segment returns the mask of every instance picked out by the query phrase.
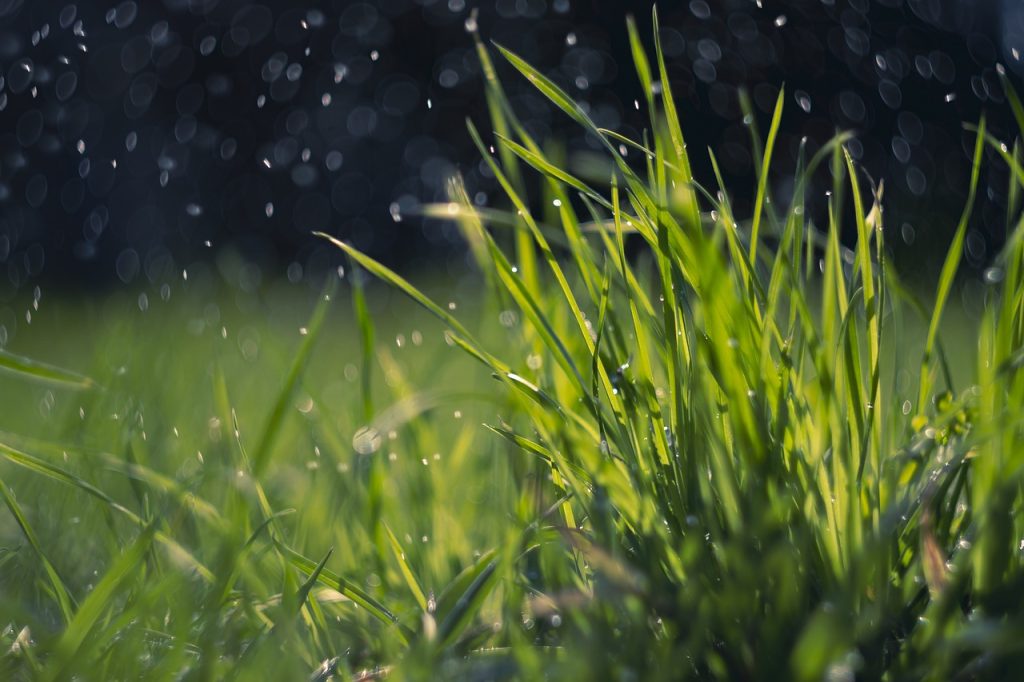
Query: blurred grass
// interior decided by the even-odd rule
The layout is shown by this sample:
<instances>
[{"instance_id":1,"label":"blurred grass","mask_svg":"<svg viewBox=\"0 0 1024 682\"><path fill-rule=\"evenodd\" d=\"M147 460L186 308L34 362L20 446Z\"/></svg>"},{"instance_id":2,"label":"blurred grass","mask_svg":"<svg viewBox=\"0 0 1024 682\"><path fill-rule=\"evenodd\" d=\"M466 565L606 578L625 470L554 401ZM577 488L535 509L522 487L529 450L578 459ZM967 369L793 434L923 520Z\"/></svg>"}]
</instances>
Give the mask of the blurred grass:
<instances>
[{"instance_id":1,"label":"blurred grass","mask_svg":"<svg viewBox=\"0 0 1024 682\"><path fill-rule=\"evenodd\" d=\"M1019 211L1020 153L976 128L971 194L988 163L1008 163L1013 174L1006 247L982 282L957 276L969 202L935 288L905 285L888 264L882 190L845 153L846 135L801 160L793 197L783 205L770 192L772 142L785 106L782 94L764 140L752 138L759 173L755 214L748 222L733 215L726 189L695 180L657 39L652 63L633 24L628 30L652 125L642 141L596 128L585 110L534 67L499 47L503 59L606 147L608 184L586 185L529 135L506 100L487 49L478 42L494 136L468 128L512 208L478 211L454 177L449 203L421 209L459 223L479 273L456 282L428 274L411 282L337 239L351 266L341 283L332 273L320 295L279 284L248 292L192 275L165 300L118 292L101 299L43 301L6 350L0 382L0 484L8 514L0 520L0 678L7 679L679 679L1008 679L1024 660L1024 524L1019 513L1024 472L1024 229ZM811 223L802 199L831 172L830 212L823 226ZM839 241L845 222L858 237L849 249Z\"/></svg>"},{"instance_id":2,"label":"blurred grass","mask_svg":"<svg viewBox=\"0 0 1024 682\"><path fill-rule=\"evenodd\" d=\"M413 567L430 599L516 525L507 515L515 507L514 458L479 425L504 409L486 374L466 372L466 361L455 362L441 330L420 311L373 286L366 305L379 313L370 375L380 414L378 446L356 451L352 440L367 423L360 408L364 386L359 333L346 284L325 307L326 321L291 391L282 392L300 347L312 337L308 317L317 300L306 288L277 283L258 295L206 286L173 293L168 303L157 299L141 312L135 295L117 291L106 297L44 300L6 350L75 367L100 385L89 392L24 376L0 375L0 444L49 462L103 492L109 505L82 490L4 462L0 474L71 595L88 595L138 526L112 511L114 501L179 541L221 581L233 570L241 584L221 587L229 597L213 611L219 620L238 608L238 632L218 630L217 652L231 636L241 641L281 596L284 566L267 544L272 527L306 556L321 557L333 547L330 569L372 597L391 593ZM48 595L47 567L8 517L0 518L0 608L5 626L30 626L33 637L44 642L58 633L63 615ZM173 590L165 626L148 637L193 639L196 617L211 607L206 585L173 571L191 563L153 549L145 573L154 582L152 600ZM374 624L339 594L313 590L329 610L345 614L352 622L319 643L325 653L351 652L351 666L370 666L382 656L375 643L388 629ZM280 430L269 447L259 490L241 453L256 452L278 404L283 404ZM315 658L280 657L269 652L241 669L281 672L312 669ZM261 522L261 514L292 512L274 519L250 544L244 571L226 552L247 540ZM138 652L117 647L103 675L136 669ZM403 549L405 564L397 563L382 531L385 523ZM485 328L496 341L511 332L494 317ZM452 302L473 315L481 300L461 297ZM176 652L178 668L194 656L187 646ZM403 589L397 612L404 620L410 607ZM435 289L451 292L450 284L434 283ZM218 405L219 390L225 391L226 405Z\"/></svg>"}]
</instances>

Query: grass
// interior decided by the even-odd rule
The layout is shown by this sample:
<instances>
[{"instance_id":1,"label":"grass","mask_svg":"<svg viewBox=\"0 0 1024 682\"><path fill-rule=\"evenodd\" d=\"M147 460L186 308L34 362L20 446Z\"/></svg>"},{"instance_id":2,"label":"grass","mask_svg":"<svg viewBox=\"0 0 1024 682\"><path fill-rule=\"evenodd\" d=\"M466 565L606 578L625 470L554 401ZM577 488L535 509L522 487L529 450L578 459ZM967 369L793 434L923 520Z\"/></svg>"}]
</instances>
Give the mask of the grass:
<instances>
[{"instance_id":1,"label":"grass","mask_svg":"<svg viewBox=\"0 0 1024 682\"><path fill-rule=\"evenodd\" d=\"M114 297L104 313L56 305L18 343L39 339L32 354L71 367L90 367L81 338L96 339L89 377L3 353L4 384L0 487L10 517L0 522L0 675L6 679L539 679L1006 679L1024 660L1024 521L1019 513L1024 455L1024 248L1019 199L1024 180L1019 144L1007 148L977 125L971 192L933 294L918 297L887 262L881 192L845 152L846 135L801 158L793 196L783 206L771 193L772 153L784 95L761 142L754 215L742 222L730 207L728 188L695 181L657 38L652 62L631 22L633 56L652 122L643 141L596 128L583 108L532 66L499 46L501 57L607 148L607 184L585 183L531 138L508 105L487 49L479 42L494 141L468 128L507 197L509 209L477 209L454 177L449 203L422 209L459 222L486 291L454 302L443 282L411 282L338 240L352 264L341 288L332 276L306 323L296 317L295 297L269 290L260 300L235 292L245 309L262 306L261 320L209 304L209 291L182 291L140 323L127 296ZM953 306L962 245L980 174L997 161L1012 168L1006 246L994 265L981 310ZM803 200L832 174L825 224L813 225ZM846 221L858 238L848 249L839 239ZM93 317L102 329L67 337ZM1007 84L1008 97L1024 128L1024 110ZM366 289L364 274L389 285Z\"/></svg>"}]
</instances>

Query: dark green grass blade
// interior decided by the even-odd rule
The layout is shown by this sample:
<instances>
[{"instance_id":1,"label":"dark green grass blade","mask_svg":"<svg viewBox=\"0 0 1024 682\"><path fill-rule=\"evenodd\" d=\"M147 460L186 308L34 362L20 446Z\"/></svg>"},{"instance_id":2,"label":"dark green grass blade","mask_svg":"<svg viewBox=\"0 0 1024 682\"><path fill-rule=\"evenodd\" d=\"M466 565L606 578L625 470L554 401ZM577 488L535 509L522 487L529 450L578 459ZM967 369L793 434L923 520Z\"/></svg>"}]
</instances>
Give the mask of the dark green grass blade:
<instances>
[{"instance_id":1,"label":"dark green grass blade","mask_svg":"<svg viewBox=\"0 0 1024 682\"><path fill-rule=\"evenodd\" d=\"M0 491L8 508L11 512L26 539L39 558L53 589L62 615L67 625L72 621L74 604L64 583L52 563L43 551L35 533L25 517L17 501L4 481L0 478Z\"/></svg>"},{"instance_id":2,"label":"dark green grass blade","mask_svg":"<svg viewBox=\"0 0 1024 682\"><path fill-rule=\"evenodd\" d=\"M364 291L365 287L361 270L357 269L351 275L352 302L353 308L360 334L362 365L360 375L360 383L363 415L364 420L369 421L373 416L374 412L372 392L372 378L375 330L373 322L368 310Z\"/></svg>"},{"instance_id":3,"label":"dark green grass blade","mask_svg":"<svg viewBox=\"0 0 1024 682\"><path fill-rule=\"evenodd\" d=\"M98 499L133 522L136 526L147 527L146 522L137 514L115 500L110 496L85 480L43 460L0 443L0 457L29 470L80 490ZM178 542L164 533L158 531L155 536L157 541L164 546L171 555L188 563L206 581L212 581L212 573L190 552Z\"/></svg>"},{"instance_id":4,"label":"dark green grass blade","mask_svg":"<svg viewBox=\"0 0 1024 682\"><path fill-rule=\"evenodd\" d=\"M81 650L89 634L93 630L103 613L115 607L114 598L125 583L130 579L144 559L155 536L155 527L151 525L145 528L128 549L116 560L79 608L72 621L62 634L55 648L55 658L48 665L44 680L66 679L74 670L76 665L86 667Z\"/></svg>"},{"instance_id":5,"label":"dark green grass blade","mask_svg":"<svg viewBox=\"0 0 1024 682\"><path fill-rule=\"evenodd\" d=\"M268 463L292 399L294 392L324 323L331 302L338 286L338 278L329 276L319 301L306 327L306 333L296 353L269 415L265 423L261 438L252 459L253 476L259 477Z\"/></svg>"},{"instance_id":6,"label":"dark green grass blade","mask_svg":"<svg viewBox=\"0 0 1024 682\"><path fill-rule=\"evenodd\" d=\"M439 599L437 612L441 619L438 631L438 640L443 645L452 641L466 627L496 583L498 561L494 549L480 557L476 563L461 573L452 582L444 591Z\"/></svg>"}]
</instances>

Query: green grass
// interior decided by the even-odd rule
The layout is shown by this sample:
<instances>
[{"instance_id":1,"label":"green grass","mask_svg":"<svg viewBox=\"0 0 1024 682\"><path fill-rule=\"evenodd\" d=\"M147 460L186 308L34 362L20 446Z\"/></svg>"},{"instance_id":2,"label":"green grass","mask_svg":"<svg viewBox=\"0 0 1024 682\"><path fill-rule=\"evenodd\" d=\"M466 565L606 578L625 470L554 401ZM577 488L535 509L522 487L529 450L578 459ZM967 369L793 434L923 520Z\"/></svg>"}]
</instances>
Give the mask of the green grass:
<instances>
[{"instance_id":1,"label":"green grass","mask_svg":"<svg viewBox=\"0 0 1024 682\"><path fill-rule=\"evenodd\" d=\"M1024 178L1018 145L1008 148L977 126L970 196L937 284L922 296L901 281L887 260L881 193L844 151L845 135L800 162L794 197L785 207L772 198L769 181L783 93L759 150L755 213L747 221L733 214L727 187L692 177L687 149L657 40L652 61L630 23L634 60L652 122L643 141L596 128L583 109L533 67L500 47L497 52L566 114L607 145L606 183L585 181L528 134L507 103L488 50L478 42L494 136L468 128L508 199L508 208L477 209L453 177L450 203L422 209L458 221L476 262L484 292L453 296L450 283L428 277L411 282L340 241L351 265L341 287L334 277L317 300L273 286L257 294L190 286L140 312L133 297L48 303L1 357L0 487L9 516L0 520L0 673L3 679L671 679L1007 679L1024 661L1024 519L1019 512L1024 466L1024 233L1018 204ZM956 306L960 252L980 174L993 162L1012 168L1006 245L979 309ZM804 197L827 181L832 172L829 220L814 226L804 210ZM858 241L840 244L844 219ZM386 282L365 288L363 273Z\"/></svg>"}]
</instances>

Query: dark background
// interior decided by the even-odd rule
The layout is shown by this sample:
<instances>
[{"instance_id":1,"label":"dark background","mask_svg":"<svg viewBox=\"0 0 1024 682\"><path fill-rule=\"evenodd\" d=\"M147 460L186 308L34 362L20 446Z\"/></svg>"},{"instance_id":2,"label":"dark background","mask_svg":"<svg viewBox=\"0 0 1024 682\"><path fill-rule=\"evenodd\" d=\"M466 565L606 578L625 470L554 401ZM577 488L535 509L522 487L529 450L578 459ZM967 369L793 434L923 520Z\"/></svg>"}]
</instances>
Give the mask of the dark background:
<instances>
[{"instance_id":1,"label":"dark background","mask_svg":"<svg viewBox=\"0 0 1024 682\"><path fill-rule=\"evenodd\" d=\"M395 266L464 268L463 252L451 227L415 219L408 212L418 202L444 199L444 179L458 169L478 202L501 202L464 129L467 115L488 131L479 66L465 22L475 7L480 36L512 48L587 104L597 123L639 139L647 115L632 104L642 98L629 55L624 15L633 12L650 47L650 4L572 0L395 0L301 3L276 0L147 0L143 2L0 0L0 298L38 285L51 289L121 286L159 287L196 262L220 262L228 252L244 256L249 286L278 275L310 280L337 261L336 253L308 234L317 229L340 235ZM698 0L660 3L662 39L690 150L715 149L741 216L754 184L748 132L737 101L738 86L749 91L763 135L780 84L786 85L786 114L776 152L774 192L785 200L799 140L806 135L811 151L841 128L859 133L850 149L872 177L886 178L887 238L903 271L926 275L940 260L965 199L973 137L961 128L986 111L993 134L1010 141L1013 122L996 75L997 62L1019 75L1024 44L1024 4L1016 0L788 0ZM540 139L556 139L575 163L596 146L499 59L499 71L519 114ZM994 165L985 175L966 249L968 266L983 268L1005 235L1006 174ZM712 182L704 153L692 151L699 180Z\"/></svg>"}]
</instances>

